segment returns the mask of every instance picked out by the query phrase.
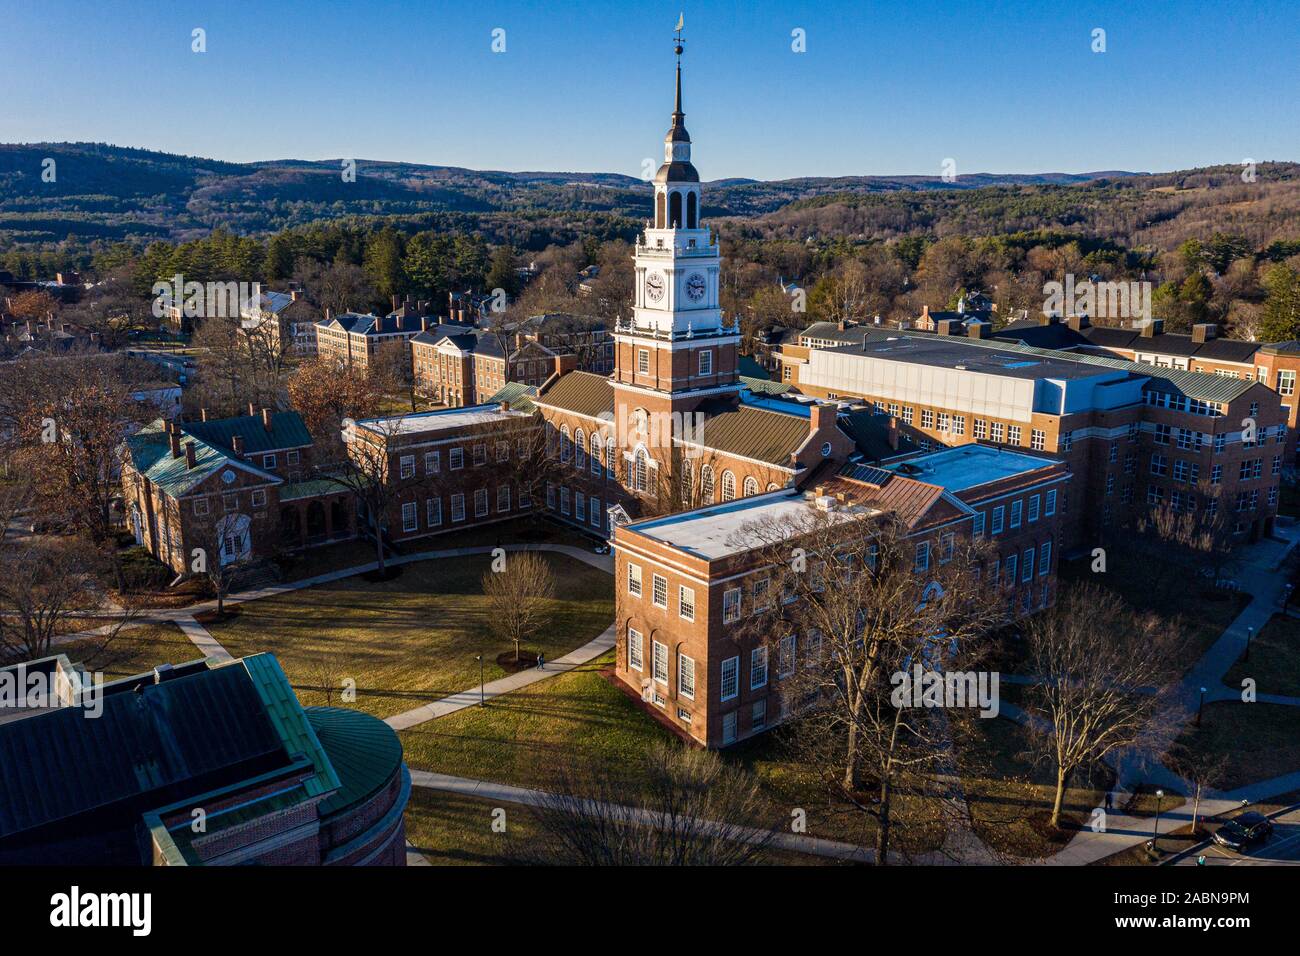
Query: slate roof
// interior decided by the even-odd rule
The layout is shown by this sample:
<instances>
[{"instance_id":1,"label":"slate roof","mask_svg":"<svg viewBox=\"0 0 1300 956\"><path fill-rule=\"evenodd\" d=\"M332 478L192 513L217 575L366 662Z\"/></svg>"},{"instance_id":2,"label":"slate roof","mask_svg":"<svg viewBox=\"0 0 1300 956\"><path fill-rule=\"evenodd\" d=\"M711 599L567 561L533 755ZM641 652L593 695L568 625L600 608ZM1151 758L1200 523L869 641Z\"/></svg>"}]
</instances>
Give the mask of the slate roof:
<instances>
[{"instance_id":1,"label":"slate roof","mask_svg":"<svg viewBox=\"0 0 1300 956\"><path fill-rule=\"evenodd\" d=\"M854 441L860 454L873 462L921 450L920 446L909 433L909 427L900 420L897 425L899 442L897 450L889 444L888 426L889 414L877 414L870 409L863 408L841 412L838 418L839 427Z\"/></svg>"},{"instance_id":2,"label":"slate roof","mask_svg":"<svg viewBox=\"0 0 1300 956\"><path fill-rule=\"evenodd\" d=\"M245 452L250 454L281 449L306 447L312 445L312 439L300 415L295 411L272 412L271 431L265 428L261 415L251 416L247 415L215 420L181 423L180 428L187 433L209 444L227 451L233 451L233 438L237 435L243 437Z\"/></svg>"},{"instance_id":3,"label":"slate roof","mask_svg":"<svg viewBox=\"0 0 1300 956\"><path fill-rule=\"evenodd\" d=\"M603 414L612 415L614 411L614 395L608 376L579 371L572 371L563 375L535 399L537 405L563 410L590 417L598 417Z\"/></svg>"}]
</instances>

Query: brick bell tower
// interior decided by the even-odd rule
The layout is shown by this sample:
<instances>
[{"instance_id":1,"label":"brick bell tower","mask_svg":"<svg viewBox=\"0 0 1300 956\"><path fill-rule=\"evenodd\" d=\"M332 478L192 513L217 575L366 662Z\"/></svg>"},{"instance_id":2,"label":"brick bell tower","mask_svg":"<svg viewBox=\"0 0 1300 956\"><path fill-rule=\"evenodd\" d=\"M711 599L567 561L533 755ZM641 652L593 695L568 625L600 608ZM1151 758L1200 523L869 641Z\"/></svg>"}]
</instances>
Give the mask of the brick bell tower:
<instances>
[{"instance_id":1,"label":"brick bell tower","mask_svg":"<svg viewBox=\"0 0 1300 956\"><path fill-rule=\"evenodd\" d=\"M634 466L641 448L662 468L670 463L663 422L686 418L704 401L738 394L739 324L728 324L719 306L720 254L715 238L700 222L701 194L699 175L691 161L691 141L683 121L681 60L683 41L680 22L673 46L677 58L674 108L665 142L665 157L654 178L654 215L637 244L634 257L634 298L631 318L615 324L616 361L612 381L625 461Z\"/></svg>"}]
</instances>

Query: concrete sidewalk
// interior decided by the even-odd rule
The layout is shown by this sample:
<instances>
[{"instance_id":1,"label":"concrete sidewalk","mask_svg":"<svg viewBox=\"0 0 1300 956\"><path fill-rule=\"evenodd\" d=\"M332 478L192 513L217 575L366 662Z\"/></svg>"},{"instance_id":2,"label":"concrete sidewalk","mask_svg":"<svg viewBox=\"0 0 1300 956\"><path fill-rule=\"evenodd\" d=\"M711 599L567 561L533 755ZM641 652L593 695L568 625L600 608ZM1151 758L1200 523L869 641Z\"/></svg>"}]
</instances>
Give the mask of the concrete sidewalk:
<instances>
[{"instance_id":1,"label":"concrete sidewalk","mask_svg":"<svg viewBox=\"0 0 1300 956\"><path fill-rule=\"evenodd\" d=\"M611 624L601 635L579 648L553 661L546 662L544 669L531 668L508 675L483 685L473 687L435 701L390 717L385 722L395 730L404 730L472 706L479 706L482 700L490 704L496 698L524 687L569 671L596 658L614 647L616 640L615 626Z\"/></svg>"},{"instance_id":2,"label":"concrete sidewalk","mask_svg":"<svg viewBox=\"0 0 1300 956\"><path fill-rule=\"evenodd\" d=\"M776 832L733 826L717 821L697 821L705 833L714 833L744 842L767 841L772 848L860 863L874 862L874 851L853 844L792 833ZM532 806L542 805L552 796L545 791L411 769L412 785L492 801ZM623 818L650 825L660 823L662 816L653 812L623 805L597 804L592 801L593 810L597 807Z\"/></svg>"}]
</instances>

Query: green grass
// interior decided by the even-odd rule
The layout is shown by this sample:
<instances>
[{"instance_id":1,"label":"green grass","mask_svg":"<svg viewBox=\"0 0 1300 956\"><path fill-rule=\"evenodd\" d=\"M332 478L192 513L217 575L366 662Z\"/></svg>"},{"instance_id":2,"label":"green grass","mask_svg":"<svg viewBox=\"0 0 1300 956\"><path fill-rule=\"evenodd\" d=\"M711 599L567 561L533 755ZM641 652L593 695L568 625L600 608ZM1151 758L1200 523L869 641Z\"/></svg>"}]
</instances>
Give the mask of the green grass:
<instances>
[{"instance_id":1,"label":"green grass","mask_svg":"<svg viewBox=\"0 0 1300 956\"><path fill-rule=\"evenodd\" d=\"M1235 690L1240 690L1244 679L1255 679L1257 693L1300 696L1300 620L1276 614L1251 642L1249 660L1237 662L1224 676L1223 683Z\"/></svg>"},{"instance_id":2,"label":"green grass","mask_svg":"<svg viewBox=\"0 0 1300 956\"><path fill-rule=\"evenodd\" d=\"M1265 780L1300 769L1300 708L1276 704L1230 701L1205 704L1201 729L1189 724L1178 741L1196 752L1215 756L1223 760L1223 777L1215 786L1221 790L1228 790Z\"/></svg>"},{"instance_id":3,"label":"green grass","mask_svg":"<svg viewBox=\"0 0 1300 956\"><path fill-rule=\"evenodd\" d=\"M91 672L102 672L109 678L132 676L149 671L163 663L178 664L202 658L202 654L177 626L169 624L148 624L125 628L110 640L102 636L94 636L57 644L53 648L53 653L63 653L74 663L81 663Z\"/></svg>"},{"instance_id":4,"label":"green grass","mask_svg":"<svg viewBox=\"0 0 1300 956\"><path fill-rule=\"evenodd\" d=\"M521 805L414 787L405 814L406 836L410 844L434 866L465 866L510 865L519 859L518 847L525 847L539 831L531 810ZM837 865L843 862L836 859L780 850L769 850L762 861L772 865ZM501 821L494 830L494 820Z\"/></svg>"},{"instance_id":5,"label":"green grass","mask_svg":"<svg viewBox=\"0 0 1300 956\"><path fill-rule=\"evenodd\" d=\"M556 787L567 762L582 767L597 767L630 787L638 783L642 756L654 742L676 739L599 672L613 663L611 653L590 664L507 695L483 708L472 707L400 733L409 766L452 775L543 789ZM741 766L753 773L768 799L773 820L788 821L796 808L806 811L809 835L857 843L870 842L873 825L865 814L831 800L815 778L786 755L779 736L770 733L720 752L723 759ZM924 799L904 793L898 799L898 812L911 823L910 832L921 835L913 850L930 849L941 837L933 807Z\"/></svg>"},{"instance_id":6,"label":"green grass","mask_svg":"<svg viewBox=\"0 0 1300 956\"><path fill-rule=\"evenodd\" d=\"M1249 594L1212 591L1204 579L1188 580L1183 570L1167 568L1154 571L1139 560L1116 547L1107 551L1107 572L1092 573L1088 558L1062 563L1063 583L1091 583L1113 590L1135 610L1156 615L1169 626L1180 630L1187 643L1184 653L1187 668L1192 667L1226 629L1251 599Z\"/></svg>"},{"instance_id":7,"label":"green grass","mask_svg":"<svg viewBox=\"0 0 1300 956\"><path fill-rule=\"evenodd\" d=\"M304 705L326 704L325 687L339 688L349 679L356 683L356 706L383 718L479 684L478 654L483 654L487 681L504 675L496 656L513 648L491 633L489 606L479 584L492 559L485 555L405 564L399 578L374 583L359 576L241 604L236 616L206 626L234 657L263 652L275 653ZM613 621L613 598L609 575L568 557L548 554L546 558L555 576L557 595L549 628L523 648L554 659L594 639Z\"/></svg>"}]
</instances>

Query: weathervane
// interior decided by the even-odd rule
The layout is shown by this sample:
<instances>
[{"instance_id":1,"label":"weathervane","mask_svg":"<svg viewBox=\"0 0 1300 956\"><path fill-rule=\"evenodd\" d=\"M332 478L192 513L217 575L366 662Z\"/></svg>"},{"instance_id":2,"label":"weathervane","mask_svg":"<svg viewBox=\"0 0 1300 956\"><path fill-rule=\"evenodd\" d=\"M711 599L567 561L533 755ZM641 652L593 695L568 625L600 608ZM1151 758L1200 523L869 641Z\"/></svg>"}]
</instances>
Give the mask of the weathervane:
<instances>
[{"instance_id":1,"label":"weathervane","mask_svg":"<svg viewBox=\"0 0 1300 956\"><path fill-rule=\"evenodd\" d=\"M682 33L684 26L684 13L679 13L679 18L675 27L674 41L675 45L674 50L679 59L683 51L683 46L684 40Z\"/></svg>"}]
</instances>

